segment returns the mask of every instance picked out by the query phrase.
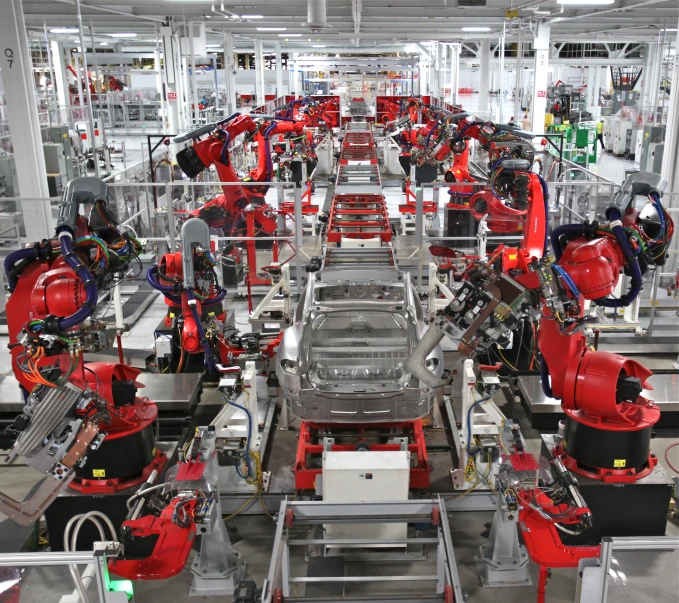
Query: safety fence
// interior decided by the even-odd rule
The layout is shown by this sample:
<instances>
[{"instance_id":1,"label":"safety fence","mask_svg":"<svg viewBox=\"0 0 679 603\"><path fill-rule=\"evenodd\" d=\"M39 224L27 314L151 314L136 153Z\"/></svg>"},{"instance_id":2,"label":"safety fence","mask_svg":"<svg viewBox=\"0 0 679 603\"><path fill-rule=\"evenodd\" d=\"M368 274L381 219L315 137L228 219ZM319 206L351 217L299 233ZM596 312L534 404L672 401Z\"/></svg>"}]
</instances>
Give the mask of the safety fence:
<instances>
[{"instance_id":1,"label":"safety fence","mask_svg":"<svg viewBox=\"0 0 679 603\"><path fill-rule=\"evenodd\" d=\"M257 187L264 192L264 200L283 220L274 236L257 237L257 240L284 241L289 251L283 254L284 258L294 255L300 274L310 255L317 253L323 240L319 224L311 234L304 221L302 191L291 182L249 183L224 183L207 179L199 182L180 180L153 183L148 181L148 168L142 163L131 168L124 180L116 178L109 182L110 205L117 215L122 228L140 240L148 252L158 253L160 249L176 249L182 223L205 202L233 187ZM396 235L393 243L398 261L418 274L415 280L425 293L427 266L433 259L429 251L431 245L451 247L468 256L477 256L483 242L489 253L499 244L517 246L523 237L521 232L496 234L479 230L478 223L466 212L448 204L460 198L456 191L468 199L470 189L480 190L483 185L433 183L423 185L415 191L412 236L398 236L399 212L390 210L391 223ZM598 180L548 182L550 202L549 221L550 227L600 218L618 189L618 185ZM675 237L665 265L648 271L645 276L640 309L641 319L649 328L649 335L659 327L657 316L662 313L676 317L679 305L675 296L679 246ZM0 221L0 249L8 251L28 244L21 203L32 200L18 198L2 198ZM211 231L217 250L251 241L242 230L216 228ZM675 221L679 221L679 194L665 194L662 200L666 209ZM60 198L36 200L48 204L55 219ZM614 321L617 315L613 312L600 310L602 316ZM418 203L426 203L436 211L418 211ZM284 203L295 208L294 212L284 209ZM624 291L627 285L624 278L621 286Z\"/></svg>"}]
</instances>

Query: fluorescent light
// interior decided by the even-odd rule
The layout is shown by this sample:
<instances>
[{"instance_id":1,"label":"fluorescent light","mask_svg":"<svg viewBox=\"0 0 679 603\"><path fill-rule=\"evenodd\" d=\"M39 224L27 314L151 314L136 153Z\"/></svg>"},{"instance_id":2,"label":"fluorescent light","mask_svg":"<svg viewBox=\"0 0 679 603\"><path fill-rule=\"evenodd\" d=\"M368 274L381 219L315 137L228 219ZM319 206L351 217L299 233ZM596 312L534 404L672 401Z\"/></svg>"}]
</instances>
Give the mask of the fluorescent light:
<instances>
[{"instance_id":1,"label":"fluorescent light","mask_svg":"<svg viewBox=\"0 0 679 603\"><path fill-rule=\"evenodd\" d=\"M52 33L59 34L65 34L78 33L79 29L77 28L65 27L62 27L58 28L54 28L50 29L51 34Z\"/></svg>"},{"instance_id":2,"label":"fluorescent light","mask_svg":"<svg viewBox=\"0 0 679 603\"><path fill-rule=\"evenodd\" d=\"M242 15L241 18L246 19L262 19L263 17L263 15L254 14L252 15Z\"/></svg>"},{"instance_id":3,"label":"fluorescent light","mask_svg":"<svg viewBox=\"0 0 679 603\"><path fill-rule=\"evenodd\" d=\"M287 37L285 38L294 37L300 37L303 35L301 34L296 34L292 33L294 34L279 34L279 37Z\"/></svg>"},{"instance_id":4,"label":"fluorescent light","mask_svg":"<svg viewBox=\"0 0 679 603\"><path fill-rule=\"evenodd\" d=\"M231 14L231 19L240 19L240 16L236 14Z\"/></svg>"},{"instance_id":5,"label":"fluorescent light","mask_svg":"<svg viewBox=\"0 0 679 603\"><path fill-rule=\"evenodd\" d=\"M283 27L256 27L257 31L286 31L287 28Z\"/></svg>"},{"instance_id":6,"label":"fluorescent light","mask_svg":"<svg viewBox=\"0 0 679 603\"><path fill-rule=\"evenodd\" d=\"M317 44L312 46L314 48L325 48L328 46L324 45Z\"/></svg>"},{"instance_id":7,"label":"fluorescent light","mask_svg":"<svg viewBox=\"0 0 679 603\"><path fill-rule=\"evenodd\" d=\"M490 31L490 27L480 26L470 26L466 27L462 27L462 31L467 32L486 32Z\"/></svg>"},{"instance_id":8,"label":"fluorescent light","mask_svg":"<svg viewBox=\"0 0 679 603\"><path fill-rule=\"evenodd\" d=\"M129 32L127 33L116 33L108 34L109 36L119 38L130 38L137 37L137 33L133 33Z\"/></svg>"},{"instance_id":9,"label":"fluorescent light","mask_svg":"<svg viewBox=\"0 0 679 603\"><path fill-rule=\"evenodd\" d=\"M71 41L75 42L73 43L80 43L80 39L75 39Z\"/></svg>"},{"instance_id":10,"label":"fluorescent light","mask_svg":"<svg viewBox=\"0 0 679 603\"><path fill-rule=\"evenodd\" d=\"M557 3L563 5L578 5L582 6L593 5L609 5L614 3L614 0L557 0Z\"/></svg>"},{"instance_id":11,"label":"fluorescent light","mask_svg":"<svg viewBox=\"0 0 679 603\"><path fill-rule=\"evenodd\" d=\"M216 48L221 47L221 44L213 43L209 43L211 44L206 44L206 47L209 48Z\"/></svg>"},{"instance_id":12,"label":"fluorescent light","mask_svg":"<svg viewBox=\"0 0 679 603\"><path fill-rule=\"evenodd\" d=\"M108 42L100 42L99 45L102 46L107 46L109 45Z\"/></svg>"}]
</instances>

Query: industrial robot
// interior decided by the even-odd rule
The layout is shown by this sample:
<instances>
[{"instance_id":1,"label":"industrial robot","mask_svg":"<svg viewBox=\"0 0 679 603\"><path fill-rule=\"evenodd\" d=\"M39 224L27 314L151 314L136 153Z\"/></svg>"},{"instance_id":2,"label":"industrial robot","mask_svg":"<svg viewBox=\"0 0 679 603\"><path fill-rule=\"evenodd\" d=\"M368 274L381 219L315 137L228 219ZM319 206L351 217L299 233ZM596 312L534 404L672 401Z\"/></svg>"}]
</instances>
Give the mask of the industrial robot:
<instances>
[{"instance_id":1,"label":"industrial robot","mask_svg":"<svg viewBox=\"0 0 679 603\"><path fill-rule=\"evenodd\" d=\"M319 128L322 130L331 129L340 127L340 106L336 96L326 100L314 99L308 96L303 98L292 100L286 105L275 110L276 115L280 117L304 123L306 127L313 128Z\"/></svg>"},{"instance_id":2,"label":"industrial robot","mask_svg":"<svg viewBox=\"0 0 679 603\"><path fill-rule=\"evenodd\" d=\"M210 228L222 230L226 236L244 236L248 239L245 243L247 258L247 286L270 285L272 280L267 276L260 276L257 269L256 245L255 236L271 237L277 232L279 216L287 217L288 212L275 209L265 203L264 199L269 187L264 184L260 186L242 186L229 156L229 145L236 136L245 133L246 139L257 143L258 164L241 182L246 183L265 183L273 180L272 139L279 134L302 135L305 131L305 123L291 120L261 116L256 121L249 115L235 113L228 118L196 129L174 139L175 144L191 141L191 145L177 153L177 161L183 172L190 178L194 178L211 166L215 166L220 182L231 183L235 185L224 185L222 194L189 213L187 217L196 217L205 221ZM240 251L231 247L228 252L237 264L240 257ZM278 262L278 244L273 242L273 262Z\"/></svg>"},{"instance_id":3,"label":"industrial robot","mask_svg":"<svg viewBox=\"0 0 679 603\"><path fill-rule=\"evenodd\" d=\"M16 439L7 459L10 463L22 455L27 464L47 476L36 493L26 502L20 502L0 493L0 510L19 523L27 526L38 518L66 486L80 491L99 495L110 494L145 481L152 472L163 468L166 456L155 448L153 425L157 417L157 407L152 401L137 395L139 370L120 364L104 362L84 362L83 354L108 348L106 328L93 317L100 291L118 283L138 258L142 246L135 238L120 229L108 206L108 186L99 179L86 177L72 180L65 191L59 214L55 237L11 253L4 262L10 294L6 308L12 368L25 400L24 410L6 432ZM80 206L91 208L88 218Z\"/></svg>"},{"instance_id":4,"label":"industrial robot","mask_svg":"<svg viewBox=\"0 0 679 603\"><path fill-rule=\"evenodd\" d=\"M666 182L655 173L631 174L605 211L606 222L563 225L551 231L554 259L548 257L538 239L532 256L529 247L513 251L522 258L516 265L478 263L472 266L454 297L434 322L404 365L411 374L434 389L444 384L425 367L425 358L444 337L450 338L464 357L479 356L507 336L526 317L539 327L538 343L543 387L546 396L560 400L566 416L564 432L552 451L553 462L561 474L575 474L604 483L627 484L643 479L653 471L658 461L650 451L651 431L661 416L656 404L642 395L642 390L652 389L648 382L652 372L624 355L590 349L583 332L593 319L585 310L586 301L605 307L622 307L632 303L641 291L643 274L651 267L663 265L675 226L659 200ZM565 514L555 499L545 494L523 495L514 489L513 496L524 517L541 521L533 512L558 524ZM540 556L541 539L521 526L532 528L530 523L520 524L530 557L543 566L559 566ZM630 289L618 298L610 297L622 273L630 276ZM636 206L638 196L648 200L641 212ZM584 519L583 511L566 517ZM579 552L567 554L576 562ZM478 405L490 399L482 396Z\"/></svg>"},{"instance_id":5,"label":"industrial robot","mask_svg":"<svg viewBox=\"0 0 679 603\"><path fill-rule=\"evenodd\" d=\"M197 542L197 553L190 567L194 576L190 591L192 596L221 595L232 596L244 576L246 565L232 546L222 514L219 489L216 433L214 427L197 427L193 438L185 448L183 460L166 472L164 483L156 484L149 480L128 501L128 514L120 529L120 541L125 547L124 557L109 562L110 572L131 580L161 580L175 576L185 567L192 549Z\"/></svg>"},{"instance_id":6,"label":"industrial robot","mask_svg":"<svg viewBox=\"0 0 679 603\"><path fill-rule=\"evenodd\" d=\"M218 379L224 367L230 367L248 359L261 360L272 356L279 334L241 333L234 327L233 313L228 317L223 305L226 291L219 283L215 268L219 263L210 250L210 234L208 224L199 218L189 218L182 226L180 241L181 252L164 254L156 265L150 267L147 273L148 283L164 295L169 310L163 324L170 330L156 331L156 352L157 370L162 373L205 372L207 378Z\"/></svg>"}]
</instances>

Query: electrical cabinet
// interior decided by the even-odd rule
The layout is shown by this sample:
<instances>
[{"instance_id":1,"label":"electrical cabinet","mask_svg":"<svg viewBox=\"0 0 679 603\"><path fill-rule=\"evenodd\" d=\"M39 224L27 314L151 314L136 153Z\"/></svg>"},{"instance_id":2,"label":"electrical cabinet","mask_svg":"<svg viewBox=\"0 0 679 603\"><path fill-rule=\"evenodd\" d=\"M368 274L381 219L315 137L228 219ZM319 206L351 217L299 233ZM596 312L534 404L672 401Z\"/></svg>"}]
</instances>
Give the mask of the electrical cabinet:
<instances>
[{"instance_id":1,"label":"electrical cabinet","mask_svg":"<svg viewBox=\"0 0 679 603\"><path fill-rule=\"evenodd\" d=\"M407 500L409 492L410 470L410 453L406 451L325 451L323 456L322 490L324 502L354 502L396 500ZM334 523L326 525L326 538L400 539L407 537L407 524L389 523L357 524Z\"/></svg>"},{"instance_id":2,"label":"electrical cabinet","mask_svg":"<svg viewBox=\"0 0 679 603\"><path fill-rule=\"evenodd\" d=\"M0 196L11 197L19 197L18 182L18 175L17 177L15 158L13 154L6 154L4 155L0 155Z\"/></svg>"},{"instance_id":3,"label":"electrical cabinet","mask_svg":"<svg viewBox=\"0 0 679 603\"><path fill-rule=\"evenodd\" d=\"M653 143L663 143L665 139L665 126L657 126L648 124L644 126L641 145L641 154L638 158L642 169L647 165L648 161L649 146Z\"/></svg>"},{"instance_id":4,"label":"electrical cabinet","mask_svg":"<svg viewBox=\"0 0 679 603\"><path fill-rule=\"evenodd\" d=\"M615 124L615 129L613 143L613 154L617 156L621 156L625 154L629 148L632 126L631 120L618 120Z\"/></svg>"},{"instance_id":5,"label":"electrical cabinet","mask_svg":"<svg viewBox=\"0 0 679 603\"><path fill-rule=\"evenodd\" d=\"M652 172L658 174L661 172L664 147L664 143L652 143L648 145L648 149L644 171Z\"/></svg>"},{"instance_id":6,"label":"electrical cabinet","mask_svg":"<svg viewBox=\"0 0 679 603\"><path fill-rule=\"evenodd\" d=\"M66 179L69 181L75 177L73 162L75 154L72 144L68 126L63 125L59 126L50 126L47 131L50 142L62 145L66 169Z\"/></svg>"}]
</instances>

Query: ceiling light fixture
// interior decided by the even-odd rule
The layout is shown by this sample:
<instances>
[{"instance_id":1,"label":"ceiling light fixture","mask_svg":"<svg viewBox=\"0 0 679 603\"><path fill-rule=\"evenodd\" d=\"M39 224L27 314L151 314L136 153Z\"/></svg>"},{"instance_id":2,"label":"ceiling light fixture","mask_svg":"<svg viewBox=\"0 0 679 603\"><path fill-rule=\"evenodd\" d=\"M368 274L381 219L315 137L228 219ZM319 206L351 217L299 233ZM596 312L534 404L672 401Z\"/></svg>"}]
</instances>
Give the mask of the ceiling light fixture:
<instances>
[{"instance_id":1,"label":"ceiling light fixture","mask_svg":"<svg viewBox=\"0 0 679 603\"><path fill-rule=\"evenodd\" d=\"M213 43L206 44L206 47L209 48L216 48L221 47L221 44L214 43Z\"/></svg>"},{"instance_id":2,"label":"ceiling light fixture","mask_svg":"<svg viewBox=\"0 0 679 603\"><path fill-rule=\"evenodd\" d=\"M77 28L65 27L62 27L58 28L54 28L50 29L51 34L52 33L59 34L67 34L78 33L79 29Z\"/></svg>"},{"instance_id":3,"label":"ceiling light fixture","mask_svg":"<svg viewBox=\"0 0 679 603\"><path fill-rule=\"evenodd\" d=\"M609 5L614 3L614 0L557 0L557 4L566 5L586 6L605 5Z\"/></svg>"},{"instance_id":4,"label":"ceiling light fixture","mask_svg":"<svg viewBox=\"0 0 679 603\"><path fill-rule=\"evenodd\" d=\"M263 15L254 14L252 15L242 15L241 18L246 19L262 19L263 17Z\"/></svg>"},{"instance_id":5,"label":"ceiling light fixture","mask_svg":"<svg viewBox=\"0 0 679 603\"><path fill-rule=\"evenodd\" d=\"M108 42L100 42L99 45L102 46L107 46L109 45Z\"/></svg>"},{"instance_id":6,"label":"ceiling light fixture","mask_svg":"<svg viewBox=\"0 0 679 603\"><path fill-rule=\"evenodd\" d=\"M326 45L316 44L312 46L314 47L312 48L324 48L328 47Z\"/></svg>"},{"instance_id":7,"label":"ceiling light fixture","mask_svg":"<svg viewBox=\"0 0 679 603\"><path fill-rule=\"evenodd\" d=\"M128 32L126 33L116 33L108 34L109 36L117 38L130 38L137 37L137 33Z\"/></svg>"},{"instance_id":8,"label":"ceiling light fixture","mask_svg":"<svg viewBox=\"0 0 679 603\"><path fill-rule=\"evenodd\" d=\"M286 31L287 28L283 27L256 27L257 31L267 32L268 31Z\"/></svg>"},{"instance_id":9,"label":"ceiling light fixture","mask_svg":"<svg viewBox=\"0 0 679 603\"><path fill-rule=\"evenodd\" d=\"M480 26L471 26L467 27L462 27L462 31L465 32L486 32L490 31L490 27Z\"/></svg>"}]
</instances>

